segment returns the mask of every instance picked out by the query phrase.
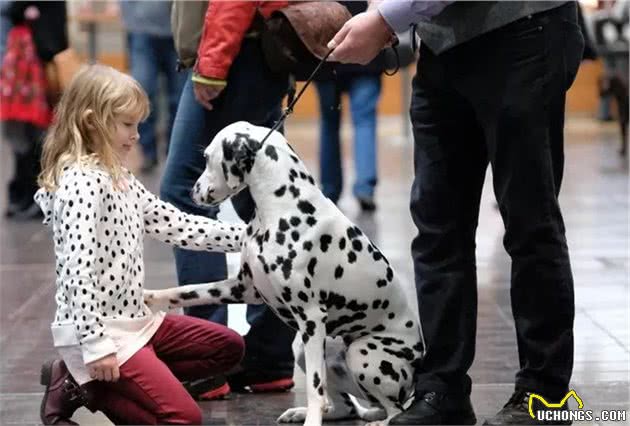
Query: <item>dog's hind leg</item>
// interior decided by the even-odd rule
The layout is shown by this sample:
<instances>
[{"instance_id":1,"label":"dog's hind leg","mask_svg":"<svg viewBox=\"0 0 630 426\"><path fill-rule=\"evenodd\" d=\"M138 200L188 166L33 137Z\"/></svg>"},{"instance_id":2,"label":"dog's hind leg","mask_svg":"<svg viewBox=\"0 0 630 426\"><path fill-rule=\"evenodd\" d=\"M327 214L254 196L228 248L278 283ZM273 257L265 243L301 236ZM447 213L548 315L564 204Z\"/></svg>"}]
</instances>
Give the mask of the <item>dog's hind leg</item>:
<instances>
[{"instance_id":1,"label":"dog's hind leg","mask_svg":"<svg viewBox=\"0 0 630 426\"><path fill-rule=\"evenodd\" d=\"M341 339L328 336L326 339L325 352L327 391L330 401L330 406L323 416L323 421L359 418L368 421L383 419L387 416L382 408L364 408L352 395L361 395L361 391L357 386L352 373L349 369L346 362L346 345ZM277 422L303 422L306 415L306 407L295 407L286 411L278 418ZM293 351L296 363L301 370L305 370L304 346L300 338L296 338L293 343Z\"/></svg>"},{"instance_id":2,"label":"dog's hind leg","mask_svg":"<svg viewBox=\"0 0 630 426\"><path fill-rule=\"evenodd\" d=\"M413 361L418 355L416 350L405 341L396 337L378 336L367 336L356 340L349 345L347 353L347 362L355 377L357 384L365 398L371 403L379 404L386 410L387 418L383 421L374 424L387 424L392 417L401 412L413 393Z\"/></svg>"},{"instance_id":3,"label":"dog's hind leg","mask_svg":"<svg viewBox=\"0 0 630 426\"><path fill-rule=\"evenodd\" d=\"M349 401L354 407L357 417L368 422L372 422L386 419L387 414L384 408L380 406L373 406L369 408L364 407L358 400L357 398L352 395L348 395Z\"/></svg>"}]
</instances>

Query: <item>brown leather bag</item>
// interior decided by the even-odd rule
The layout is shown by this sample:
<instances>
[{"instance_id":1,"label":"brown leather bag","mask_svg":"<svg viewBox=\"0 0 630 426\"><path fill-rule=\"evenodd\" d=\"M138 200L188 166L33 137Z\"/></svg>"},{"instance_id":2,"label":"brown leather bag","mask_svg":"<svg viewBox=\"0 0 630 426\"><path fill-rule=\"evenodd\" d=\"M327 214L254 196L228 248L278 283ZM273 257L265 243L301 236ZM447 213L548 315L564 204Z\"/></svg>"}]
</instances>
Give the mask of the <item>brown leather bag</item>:
<instances>
[{"instance_id":1,"label":"brown leather bag","mask_svg":"<svg viewBox=\"0 0 630 426\"><path fill-rule=\"evenodd\" d=\"M266 62L272 71L292 74L297 81L305 81L328 52L327 44L351 16L346 7L334 1L319 2L315 1L292 2L286 7L275 11L263 24L261 32L262 47ZM335 63L327 62L319 71L318 78L333 73Z\"/></svg>"},{"instance_id":2,"label":"brown leather bag","mask_svg":"<svg viewBox=\"0 0 630 426\"><path fill-rule=\"evenodd\" d=\"M56 101L67 87L74 76L85 63L85 62L73 48L69 47L55 55L51 61L47 63L45 67L47 84L47 90L49 99Z\"/></svg>"}]
</instances>

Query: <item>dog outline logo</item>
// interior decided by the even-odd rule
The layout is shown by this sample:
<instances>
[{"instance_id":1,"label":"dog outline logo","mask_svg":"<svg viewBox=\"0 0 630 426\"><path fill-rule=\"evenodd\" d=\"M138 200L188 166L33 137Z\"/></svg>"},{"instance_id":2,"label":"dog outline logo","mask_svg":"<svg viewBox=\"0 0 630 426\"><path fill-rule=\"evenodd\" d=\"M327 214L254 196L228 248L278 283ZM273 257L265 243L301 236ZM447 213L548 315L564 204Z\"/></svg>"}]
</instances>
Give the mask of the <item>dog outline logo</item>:
<instances>
[{"instance_id":1,"label":"dog outline logo","mask_svg":"<svg viewBox=\"0 0 630 426\"><path fill-rule=\"evenodd\" d=\"M550 403L545 400L545 398L538 394L532 393L530 394L528 404L528 408L530 416L534 419L536 419L533 409L533 405L534 399L539 399L545 407L553 409L560 408L565 405L572 395L578 404L578 409L583 409L584 404L582 400L575 391L576 390L571 389L559 403Z\"/></svg>"}]
</instances>

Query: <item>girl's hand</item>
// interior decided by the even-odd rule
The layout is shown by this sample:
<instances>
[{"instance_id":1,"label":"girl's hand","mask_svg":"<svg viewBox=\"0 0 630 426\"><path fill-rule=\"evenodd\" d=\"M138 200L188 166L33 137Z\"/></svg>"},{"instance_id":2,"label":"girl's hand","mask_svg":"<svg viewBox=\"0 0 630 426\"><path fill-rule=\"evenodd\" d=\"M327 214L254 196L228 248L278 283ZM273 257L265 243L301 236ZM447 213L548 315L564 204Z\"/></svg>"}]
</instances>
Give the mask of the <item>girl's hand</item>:
<instances>
[{"instance_id":1,"label":"girl's hand","mask_svg":"<svg viewBox=\"0 0 630 426\"><path fill-rule=\"evenodd\" d=\"M115 382L119 379L120 375L116 354L111 354L102 358L87 364L86 365L91 378L98 380L110 382Z\"/></svg>"}]
</instances>

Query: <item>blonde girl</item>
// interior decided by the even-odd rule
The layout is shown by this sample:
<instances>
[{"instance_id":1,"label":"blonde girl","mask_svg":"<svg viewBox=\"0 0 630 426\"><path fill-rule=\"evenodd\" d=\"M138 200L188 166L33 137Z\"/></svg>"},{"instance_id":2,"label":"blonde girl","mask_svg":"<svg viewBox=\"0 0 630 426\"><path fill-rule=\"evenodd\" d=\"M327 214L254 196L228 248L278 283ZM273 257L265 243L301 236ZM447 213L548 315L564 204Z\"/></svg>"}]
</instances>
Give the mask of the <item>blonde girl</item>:
<instances>
[{"instance_id":1,"label":"blonde girl","mask_svg":"<svg viewBox=\"0 0 630 426\"><path fill-rule=\"evenodd\" d=\"M148 116L148 98L136 80L107 66L93 65L84 68L73 80L58 105L54 122L47 135L43 149L42 168L36 200L45 215L44 223L52 227L56 265L56 314L51 326L54 344L62 358L43 365L41 379L46 388L41 410L43 424L73 424L70 419L79 405L101 411L115 424L200 424L201 411L179 380L189 380L224 373L240 362L244 349L242 337L223 326L191 317L151 312L143 301L144 276L143 237L147 235L169 244L196 250L239 251L243 227L183 213L150 193L122 164L138 140L138 124Z\"/></svg>"}]
</instances>

